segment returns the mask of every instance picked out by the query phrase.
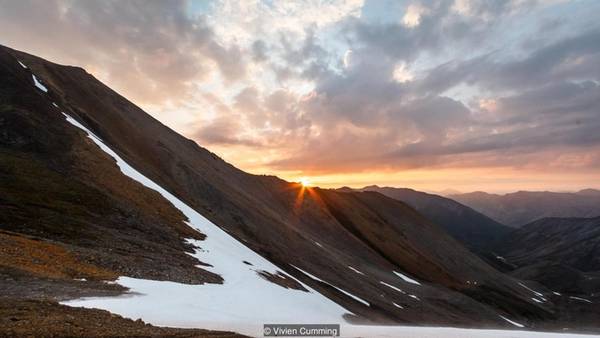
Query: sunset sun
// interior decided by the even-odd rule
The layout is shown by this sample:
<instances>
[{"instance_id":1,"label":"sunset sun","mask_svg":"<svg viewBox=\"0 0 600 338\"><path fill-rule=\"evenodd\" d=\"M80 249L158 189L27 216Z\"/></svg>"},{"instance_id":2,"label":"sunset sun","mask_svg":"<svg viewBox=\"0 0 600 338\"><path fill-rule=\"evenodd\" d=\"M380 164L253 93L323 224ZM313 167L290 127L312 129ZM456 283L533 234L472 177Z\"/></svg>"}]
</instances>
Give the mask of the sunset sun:
<instances>
[{"instance_id":1,"label":"sunset sun","mask_svg":"<svg viewBox=\"0 0 600 338\"><path fill-rule=\"evenodd\" d=\"M310 186L311 183L309 179L305 177L301 177L303 178L300 178L299 182L302 186L306 187Z\"/></svg>"}]
</instances>

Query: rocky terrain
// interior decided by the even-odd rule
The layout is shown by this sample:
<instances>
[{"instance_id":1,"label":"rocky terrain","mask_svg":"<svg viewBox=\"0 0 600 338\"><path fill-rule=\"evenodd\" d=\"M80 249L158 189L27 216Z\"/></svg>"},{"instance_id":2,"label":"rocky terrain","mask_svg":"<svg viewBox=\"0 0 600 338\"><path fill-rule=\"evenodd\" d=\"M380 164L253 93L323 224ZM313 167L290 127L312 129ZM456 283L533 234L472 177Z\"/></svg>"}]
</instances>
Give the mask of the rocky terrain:
<instances>
[{"instance_id":1,"label":"rocky terrain","mask_svg":"<svg viewBox=\"0 0 600 338\"><path fill-rule=\"evenodd\" d=\"M134 321L102 310L98 310L68 307L51 301L14 299L1 297L0 302L0 335L7 338L12 337L139 337L199 338L229 338L246 337L234 333L193 329L186 329L158 327L145 323L139 319Z\"/></svg>"}]
</instances>

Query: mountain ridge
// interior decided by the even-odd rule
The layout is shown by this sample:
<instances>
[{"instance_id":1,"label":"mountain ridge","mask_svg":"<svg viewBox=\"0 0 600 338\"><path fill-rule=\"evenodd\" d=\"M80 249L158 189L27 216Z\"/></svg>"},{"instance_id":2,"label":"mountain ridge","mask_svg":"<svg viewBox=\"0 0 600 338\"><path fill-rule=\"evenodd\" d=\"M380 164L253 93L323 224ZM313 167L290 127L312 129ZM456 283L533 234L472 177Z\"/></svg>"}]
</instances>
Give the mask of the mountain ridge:
<instances>
[{"instance_id":1,"label":"mountain ridge","mask_svg":"<svg viewBox=\"0 0 600 338\"><path fill-rule=\"evenodd\" d=\"M521 191L505 194L490 194L482 191L463 194L451 195L449 197L478 211L503 224L513 227L519 227L539 219L547 217L591 217L600 216L600 191L593 189L585 189L577 192L567 193L543 191Z\"/></svg>"},{"instance_id":2,"label":"mountain ridge","mask_svg":"<svg viewBox=\"0 0 600 338\"><path fill-rule=\"evenodd\" d=\"M473 251L484 255L494 243L509 233L511 229L472 209L449 198L408 188L381 187L376 185L370 185L354 191L375 191L408 204L424 215L435 223L441 226L453 237ZM349 188L340 191L353 191Z\"/></svg>"}]
</instances>

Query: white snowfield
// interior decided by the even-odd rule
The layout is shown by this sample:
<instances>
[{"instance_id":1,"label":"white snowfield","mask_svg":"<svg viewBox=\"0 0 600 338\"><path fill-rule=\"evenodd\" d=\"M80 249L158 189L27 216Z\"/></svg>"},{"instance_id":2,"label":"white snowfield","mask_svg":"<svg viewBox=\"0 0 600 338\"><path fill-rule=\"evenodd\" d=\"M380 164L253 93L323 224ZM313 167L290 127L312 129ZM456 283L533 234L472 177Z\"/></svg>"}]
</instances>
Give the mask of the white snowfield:
<instances>
[{"instance_id":1,"label":"white snowfield","mask_svg":"<svg viewBox=\"0 0 600 338\"><path fill-rule=\"evenodd\" d=\"M223 277L224 284L187 285L173 282L148 280L120 277L116 282L130 289L131 293L125 296L84 298L61 303L65 305L104 309L132 319L142 318L146 322L159 326L188 327L234 331L251 336L262 337L263 323L318 323L341 324L341 337L393 337L430 338L435 337L522 338L580 338L584 335L546 333L522 331L482 330L448 328L350 325L341 317L349 312L339 305L320 294L306 285L301 283L309 292L287 289L265 280L256 273L261 270L273 273L280 271L277 267L239 242L167 191L134 169L90 131L67 114L63 113L69 123L85 131L90 139L105 152L114 158L121 171L126 175L159 193L168 200L188 218L188 224L208 236L204 241L189 240L200 248L193 255L201 261L213 265L209 270ZM252 266L247 265L242 262L247 260Z\"/></svg>"}]
</instances>

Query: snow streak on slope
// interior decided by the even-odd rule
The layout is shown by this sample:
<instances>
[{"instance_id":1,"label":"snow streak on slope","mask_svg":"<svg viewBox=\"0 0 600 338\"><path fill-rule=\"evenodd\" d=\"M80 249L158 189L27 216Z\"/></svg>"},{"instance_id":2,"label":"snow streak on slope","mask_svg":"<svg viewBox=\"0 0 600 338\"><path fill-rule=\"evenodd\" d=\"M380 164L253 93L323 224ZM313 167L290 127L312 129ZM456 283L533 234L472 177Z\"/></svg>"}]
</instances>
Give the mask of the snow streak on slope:
<instances>
[{"instance_id":1,"label":"snow streak on slope","mask_svg":"<svg viewBox=\"0 0 600 338\"><path fill-rule=\"evenodd\" d=\"M356 273L361 275L365 275L364 273L351 266L349 266L347 267Z\"/></svg>"},{"instance_id":2,"label":"snow streak on slope","mask_svg":"<svg viewBox=\"0 0 600 338\"><path fill-rule=\"evenodd\" d=\"M400 277L405 281L409 283L411 283L417 285L422 285L419 282L399 272L395 271L393 271L393 273Z\"/></svg>"},{"instance_id":3,"label":"snow streak on slope","mask_svg":"<svg viewBox=\"0 0 600 338\"><path fill-rule=\"evenodd\" d=\"M518 284L524 288L528 290L533 293L544 301L546 301L543 294L534 290L530 288L524 284L520 282Z\"/></svg>"},{"instance_id":4,"label":"snow streak on slope","mask_svg":"<svg viewBox=\"0 0 600 338\"><path fill-rule=\"evenodd\" d=\"M147 187L156 191L168 200L188 218L187 224L208 236L203 241L193 240L188 241L202 248L193 255L201 261L210 264L209 270L222 276L225 284L189 285L171 282L144 280L125 277L118 278L118 283L141 295L133 297L97 297L63 302L67 305L100 308L132 318L141 318L154 324L184 327L201 327L209 329L234 330L254 335L262 329L262 324L272 322L339 323L347 310L303 284L310 292L288 289L267 281L258 275L257 271L267 271L274 274L279 271L277 267L236 240L224 231L167 191L132 167L90 131L71 117L65 114L67 121L86 132L90 138L105 152L114 158L123 173ZM253 263L251 268L243 261Z\"/></svg>"},{"instance_id":5,"label":"snow streak on slope","mask_svg":"<svg viewBox=\"0 0 600 338\"><path fill-rule=\"evenodd\" d=\"M511 320L501 315L500 316L501 318L515 326L520 327L518 328L522 328L525 326L521 324Z\"/></svg>"},{"instance_id":6,"label":"snow streak on slope","mask_svg":"<svg viewBox=\"0 0 600 338\"><path fill-rule=\"evenodd\" d=\"M384 285L399 292L403 294L405 294L407 293L402 290L394 286L382 281L380 281L380 284Z\"/></svg>"},{"instance_id":7,"label":"snow streak on slope","mask_svg":"<svg viewBox=\"0 0 600 338\"><path fill-rule=\"evenodd\" d=\"M35 86L42 91L47 93L48 91L48 90L43 84L39 82L35 75L32 74L32 76L34 83Z\"/></svg>"},{"instance_id":8,"label":"snow streak on slope","mask_svg":"<svg viewBox=\"0 0 600 338\"><path fill-rule=\"evenodd\" d=\"M579 297L573 296L571 296L568 298L581 301L589 303L592 303L592 301L590 301L590 300Z\"/></svg>"},{"instance_id":9,"label":"snow streak on slope","mask_svg":"<svg viewBox=\"0 0 600 338\"><path fill-rule=\"evenodd\" d=\"M293 267L309 277L315 280L328 285L359 302L367 306L371 305L366 301L346 291L319 278L305 271L294 265L290 264Z\"/></svg>"}]
</instances>

